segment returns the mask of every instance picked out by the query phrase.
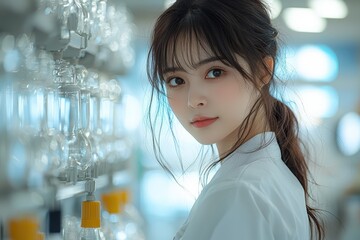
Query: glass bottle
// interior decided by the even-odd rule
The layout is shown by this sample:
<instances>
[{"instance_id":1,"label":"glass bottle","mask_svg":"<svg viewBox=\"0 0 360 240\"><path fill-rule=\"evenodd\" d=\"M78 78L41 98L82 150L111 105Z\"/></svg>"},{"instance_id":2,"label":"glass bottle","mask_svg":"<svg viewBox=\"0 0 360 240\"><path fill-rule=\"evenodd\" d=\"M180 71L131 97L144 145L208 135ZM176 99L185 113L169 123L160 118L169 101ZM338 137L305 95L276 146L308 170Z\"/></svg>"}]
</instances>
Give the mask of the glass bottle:
<instances>
[{"instance_id":1,"label":"glass bottle","mask_svg":"<svg viewBox=\"0 0 360 240\"><path fill-rule=\"evenodd\" d=\"M62 239L65 240L74 240L79 239L80 229L80 222L78 218L74 216L66 215L63 220L62 223L63 228L62 229Z\"/></svg>"},{"instance_id":2,"label":"glass bottle","mask_svg":"<svg viewBox=\"0 0 360 240\"><path fill-rule=\"evenodd\" d=\"M124 240L128 239L125 229L126 224L124 220L121 215L121 210L120 201L121 203L120 195L115 192L111 192L107 193L104 193L101 198L105 210L103 216L104 222L102 228L104 236L107 240L117 240L121 239Z\"/></svg>"},{"instance_id":3,"label":"glass bottle","mask_svg":"<svg viewBox=\"0 0 360 240\"><path fill-rule=\"evenodd\" d=\"M128 201L128 192L121 190L122 191L116 190L109 192L102 195L102 201L105 209L104 216L103 232L106 240L144 240L145 238L141 228L142 228L142 219L134 207L131 206Z\"/></svg>"},{"instance_id":4,"label":"glass bottle","mask_svg":"<svg viewBox=\"0 0 360 240\"><path fill-rule=\"evenodd\" d=\"M100 202L98 201L91 200L87 200L82 202L81 223L81 227L80 236L79 240L104 240L103 235L100 229L101 225L100 212Z\"/></svg>"}]
</instances>

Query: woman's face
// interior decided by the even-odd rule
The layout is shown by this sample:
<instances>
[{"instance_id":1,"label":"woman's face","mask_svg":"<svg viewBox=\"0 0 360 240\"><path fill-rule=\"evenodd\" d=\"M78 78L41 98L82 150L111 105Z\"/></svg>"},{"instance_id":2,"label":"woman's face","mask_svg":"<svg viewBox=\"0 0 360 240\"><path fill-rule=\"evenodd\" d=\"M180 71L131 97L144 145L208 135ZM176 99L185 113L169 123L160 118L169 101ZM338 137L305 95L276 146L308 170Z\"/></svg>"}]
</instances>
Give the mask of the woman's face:
<instances>
[{"instance_id":1,"label":"woman's face","mask_svg":"<svg viewBox=\"0 0 360 240\"><path fill-rule=\"evenodd\" d=\"M167 69L164 73L168 101L173 112L185 129L198 141L203 144L216 144L220 153L228 150L234 145L238 138L238 129L259 96L258 92L252 84L245 80L243 76L234 68L226 65L209 53L195 44L196 49L192 49L191 53L200 53L192 57L195 63L191 68L185 56L188 54L182 53L180 47L176 50L180 66L176 66L168 65ZM249 72L249 68L244 60L239 57L238 59L240 64L245 70ZM171 63L176 61L168 61Z\"/></svg>"}]
</instances>

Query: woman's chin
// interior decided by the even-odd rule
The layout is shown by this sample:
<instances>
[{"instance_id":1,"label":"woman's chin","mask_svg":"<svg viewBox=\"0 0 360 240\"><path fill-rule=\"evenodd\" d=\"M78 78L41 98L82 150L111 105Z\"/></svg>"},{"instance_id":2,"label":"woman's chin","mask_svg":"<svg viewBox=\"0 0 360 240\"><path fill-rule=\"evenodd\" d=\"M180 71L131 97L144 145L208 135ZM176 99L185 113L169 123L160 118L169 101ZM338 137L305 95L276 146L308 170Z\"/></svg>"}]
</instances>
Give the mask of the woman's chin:
<instances>
[{"instance_id":1,"label":"woman's chin","mask_svg":"<svg viewBox=\"0 0 360 240\"><path fill-rule=\"evenodd\" d=\"M197 142L198 142L203 145L211 145L216 143L210 139L206 138L202 138L197 136L193 136Z\"/></svg>"}]
</instances>

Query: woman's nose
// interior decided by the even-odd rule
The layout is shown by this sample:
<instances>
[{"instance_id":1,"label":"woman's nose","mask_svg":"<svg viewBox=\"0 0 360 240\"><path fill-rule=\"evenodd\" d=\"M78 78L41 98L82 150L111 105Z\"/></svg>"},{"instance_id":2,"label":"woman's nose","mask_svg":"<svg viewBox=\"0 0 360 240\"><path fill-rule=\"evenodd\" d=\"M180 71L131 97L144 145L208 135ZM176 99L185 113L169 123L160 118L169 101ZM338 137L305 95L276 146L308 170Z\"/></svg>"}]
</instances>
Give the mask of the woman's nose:
<instances>
[{"instance_id":1,"label":"woman's nose","mask_svg":"<svg viewBox=\"0 0 360 240\"><path fill-rule=\"evenodd\" d=\"M207 98L205 92L204 94L204 89L198 86L196 87L192 87L189 89L188 96L188 107L193 108L197 108L206 106L207 102Z\"/></svg>"}]
</instances>

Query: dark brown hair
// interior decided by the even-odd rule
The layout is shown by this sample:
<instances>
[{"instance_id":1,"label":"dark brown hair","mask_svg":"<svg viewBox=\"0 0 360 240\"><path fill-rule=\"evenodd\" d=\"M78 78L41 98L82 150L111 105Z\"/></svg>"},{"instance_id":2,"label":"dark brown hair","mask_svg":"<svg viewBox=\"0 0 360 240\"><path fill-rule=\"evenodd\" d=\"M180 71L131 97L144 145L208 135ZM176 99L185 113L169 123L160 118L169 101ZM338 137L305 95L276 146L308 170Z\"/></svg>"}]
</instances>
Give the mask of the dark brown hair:
<instances>
[{"instance_id":1,"label":"dark brown hair","mask_svg":"<svg viewBox=\"0 0 360 240\"><path fill-rule=\"evenodd\" d=\"M191 43L195 41L203 50L210 49L211 53L225 64L233 67L241 73L246 80L257 86L261 95L244 121L240 123L238 140L234 145L229 154L245 141L254 120L260 109L264 108L270 128L275 134L280 147L283 161L296 177L301 184L306 195L307 212L312 229L316 229L318 239L324 239L324 232L322 222L318 217L317 210L309 206L310 196L308 186L309 169L304 154L304 147L299 137L299 126L296 117L291 109L280 100L274 97L275 87L275 78L274 71L278 53L277 30L272 26L267 7L261 0L178 0L159 17L154 28L148 60L148 75L152 88L149 115L150 122L159 120L159 130L164 122L162 110L167 108L156 108L154 113L152 106L156 96L159 103L164 103L165 89L163 77L163 71L168 65L169 58L173 61L173 66L180 64L176 51L176 45L181 44L185 48L182 54L186 54L190 66L193 60L191 50ZM159 141L161 130L157 131L155 124L151 124L151 129L153 136L153 146L157 159L163 168L169 171L169 168L161 153ZM265 70L272 76L269 82L264 82L260 88L257 79ZM251 73L246 72L238 62L235 56L241 56L249 65ZM264 60L270 56L274 61L274 68L269 69ZM222 160L224 156L210 166L214 166ZM168 114L168 120L171 125L172 119ZM312 231L312 237L315 238Z\"/></svg>"}]
</instances>

